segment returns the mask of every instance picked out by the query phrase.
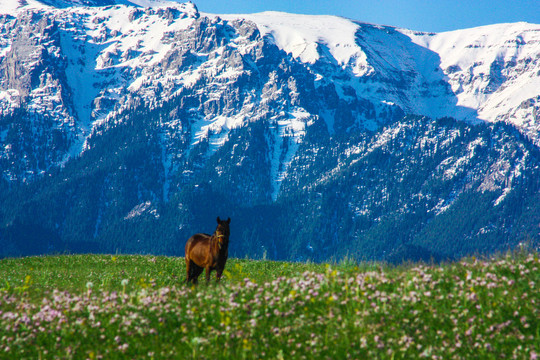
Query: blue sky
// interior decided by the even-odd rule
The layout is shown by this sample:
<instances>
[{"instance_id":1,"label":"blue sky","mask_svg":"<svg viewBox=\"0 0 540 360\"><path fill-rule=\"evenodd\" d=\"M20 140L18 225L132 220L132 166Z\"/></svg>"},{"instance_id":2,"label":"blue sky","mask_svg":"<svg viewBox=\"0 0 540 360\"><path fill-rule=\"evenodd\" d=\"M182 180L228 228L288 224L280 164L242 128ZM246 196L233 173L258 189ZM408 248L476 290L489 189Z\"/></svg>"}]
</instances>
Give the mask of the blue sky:
<instances>
[{"instance_id":1,"label":"blue sky","mask_svg":"<svg viewBox=\"0 0 540 360\"><path fill-rule=\"evenodd\" d=\"M192 0L197 6L200 11L210 13L251 13L271 10L302 14L337 15L346 17L364 22L402 27L414 30L438 32L467 28L498 23L523 21L540 24L540 0L390 0L229 0L225 1L215 0Z\"/></svg>"}]
</instances>

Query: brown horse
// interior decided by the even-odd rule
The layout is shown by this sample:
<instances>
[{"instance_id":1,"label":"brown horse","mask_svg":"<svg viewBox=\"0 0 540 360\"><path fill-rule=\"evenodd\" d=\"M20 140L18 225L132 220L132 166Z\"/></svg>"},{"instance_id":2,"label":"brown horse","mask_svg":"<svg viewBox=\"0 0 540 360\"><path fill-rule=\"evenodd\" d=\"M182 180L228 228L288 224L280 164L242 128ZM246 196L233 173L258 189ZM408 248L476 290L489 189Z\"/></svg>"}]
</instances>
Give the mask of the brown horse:
<instances>
[{"instance_id":1,"label":"brown horse","mask_svg":"<svg viewBox=\"0 0 540 360\"><path fill-rule=\"evenodd\" d=\"M213 235L199 233L194 235L187 241L185 249L185 257L187 273L187 278L186 283L191 282L196 285L199 276L204 268L206 271L206 281L209 282L210 278L210 274L212 270L216 270L216 276L218 283L222 275L228 255L228 247L230 231L229 226L231 220L221 220L217 216L217 221L218 225Z\"/></svg>"}]
</instances>

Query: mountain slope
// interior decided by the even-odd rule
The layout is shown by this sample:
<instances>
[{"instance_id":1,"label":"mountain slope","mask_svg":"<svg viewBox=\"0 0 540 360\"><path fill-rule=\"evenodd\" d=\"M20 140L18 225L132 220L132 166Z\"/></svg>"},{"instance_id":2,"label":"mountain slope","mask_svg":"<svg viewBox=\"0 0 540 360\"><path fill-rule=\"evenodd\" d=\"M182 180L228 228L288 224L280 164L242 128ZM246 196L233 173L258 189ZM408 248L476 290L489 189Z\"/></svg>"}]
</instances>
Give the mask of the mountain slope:
<instances>
[{"instance_id":1,"label":"mountain slope","mask_svg":"<svg viewBox=\"0 0 540 360\"><path fill-rule=\"evenodd\" d=\"M260 122L231 131L230 141L211 155L205 164L198 162L199 154L193 154L173 180L167 202L161 197L165 180L161 160L159 114L136 111L127 120L97 139L94 147L47 178L20 187L2 196L3 210L4 228L2 238L4 252L11 253L62 251L81 251L157 253L181 255L184 241L194 232L213 229L215 220L211 213L229 216L233 219L230 249L233 255L297 260L304 259L320 260L350 256L355 258L400 261L404 259L454 259L470 253L489 253L515 247L520 242L538 243L540 154L537 148L509 126L472 125L448 119L434 121L414 116L391 123L377 131L330 137L322 121L307 128L306 138L291 161L289 174L281 183L280 195L273 202L267 164L269 123ZM39 241L30 249L24 244Z\"/></svg>"},{"instance_id":2,"label":"mountain slope","mask_svg":"<svg viewBox=\"0 0 540 360\"><path fill-rule=\"evenodd\" d=\"M441 66L458 100L457 106L476 110L478 119L492 122L503 121L513 124L530 137L538 144L539 134L538 126L540 77L540 60L538 56L538 48L540 44L540 26L526 23L517 23L513 24L501 24L439 34L417 34L405 31L417 44L424 46L437 53L441 59ZM461 118L460 113L451 113L452 117Z\"/></svg>"}]
</instances>

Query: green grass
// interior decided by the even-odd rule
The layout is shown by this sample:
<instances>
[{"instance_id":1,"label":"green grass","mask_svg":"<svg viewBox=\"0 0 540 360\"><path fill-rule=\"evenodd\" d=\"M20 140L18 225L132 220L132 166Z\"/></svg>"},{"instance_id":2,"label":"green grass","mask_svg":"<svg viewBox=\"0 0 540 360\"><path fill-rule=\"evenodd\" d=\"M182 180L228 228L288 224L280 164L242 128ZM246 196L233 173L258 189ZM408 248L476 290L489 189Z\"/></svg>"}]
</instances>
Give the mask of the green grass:
<instances>
[{"instance_id":1,"label":"green grass","mask_svg":"<svg viewBox=\"0 0 540 360\"><path fill-rule=\"evenodd\" d=\"M540 355L540 291L540 264L537 254L515 254L488 260L467 259L457 263L434 266L415 264L399 267L344 262L337 264L294 263L229 259L222 283L205 285L203 275L199 286L185 286L185 264L183 258L97 255L35 257L0 260L0 359L186 359L239 359L243 358L294 359L330 358L403 359L427 358L436 359L534 359Z\"/></svg>"}]
</instances>

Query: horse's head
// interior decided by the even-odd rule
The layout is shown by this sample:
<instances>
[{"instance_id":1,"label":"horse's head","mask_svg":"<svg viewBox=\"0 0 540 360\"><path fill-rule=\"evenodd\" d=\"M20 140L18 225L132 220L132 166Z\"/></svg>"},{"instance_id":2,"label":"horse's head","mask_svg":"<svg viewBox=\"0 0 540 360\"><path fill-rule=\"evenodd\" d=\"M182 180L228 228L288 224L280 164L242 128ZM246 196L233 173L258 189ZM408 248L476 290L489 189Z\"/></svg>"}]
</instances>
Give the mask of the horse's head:
<instances>
[{"instance_id":1,"label":"horse's head","mask_svg":"<svg viewBox=\"0 0 540 360\"><path fill-rule=\"evenodd\" d=\"M214 234L215 237L217 238L220 245L224 243L228 243L228 239L230 234L230 230L229 226L231 219L229 218L226 220L221 220L218 215L217 220L218 225Z\"/></svg>"}]
</instances>

